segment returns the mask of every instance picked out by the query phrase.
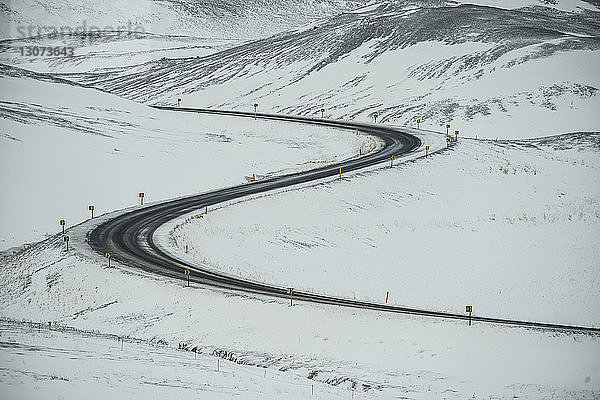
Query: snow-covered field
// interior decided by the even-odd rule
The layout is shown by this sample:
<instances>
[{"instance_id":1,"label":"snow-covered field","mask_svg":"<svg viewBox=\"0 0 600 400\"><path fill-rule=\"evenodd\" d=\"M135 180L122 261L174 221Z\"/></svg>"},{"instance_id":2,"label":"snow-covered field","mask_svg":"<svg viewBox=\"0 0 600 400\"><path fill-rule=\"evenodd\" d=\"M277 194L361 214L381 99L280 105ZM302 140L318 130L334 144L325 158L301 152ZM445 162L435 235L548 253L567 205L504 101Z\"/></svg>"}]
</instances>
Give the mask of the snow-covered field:
<instances>
[{"instance_id":1,"label":"snow-covered field","mask_svg":"<svg viewBox=\"0 0 600 400\"><path fill-rule=\"evenodd\" d=\"M475 313L480 315L600 326L600 309L598 261L600 257L600 134L574 134L551 139L516 142L500 142L463 140L449 151L428 159L374 172L356 174L343 180L264 197L222 208L200 218L185 217L170 224L177 227L163 241L176 247L180 258L248 279L332 295L382 302L388 290L393 304L463 313L465 304L473 304ZM189 255L183 252L187 244Z\"/></svg>"},{"instance_id":2,"label":"snow-covered field","mask_svg":"<svg viewBox=\"0 0 600 400\"><path fill-rule=\"evenodd\" d=\"M0 309L4 318L48 322L84 330L98 330L102 333L161 343L176 348L198 349L203 354L215 355L246 364L269 367L269 373L286 372L286 381L301 377L344 389L342 398L352 398L352 387L356 398L388 399L402 397L413 399L515 398L564 399L593 399L600 395L600 339L595 336L476 324L470 327L463 321L447 321L302 303L289 307L287 300L235 293L193 285L188 289L183 281L153 277L119 266L108 268L102 257L91 258L84 239L86 231L97 221L89 221L68 231L72 238L71 249L66 253L60 234L29 248L8 260L0 271ZM47 369L27 362L24 367L39 374L47 374ZM310 387L301 385L299 389L308 398ZM256 397L239 392L241 398L252 399ZM135 357L147 358L142 348ZM334 399L341 396L329 393L324 397ZM0 386L5 386L9 378L2 378ZM216 365L214 358L208 365Z\"/></svg>"},{"instance_id":3,"label":"snow-covered field","mask_svg":"<svg viewBox=\"0 0 600 400\"><path fill-rule=\"evenodd\" d=\"M208 399L230 399L241 395L250 399L306 399L347 398L348 390L334 388L328 385L263 367L243 366L225 359L180 349L175 349L162 343L101 334L90 331L81 331L60 325L36 324L23 324L0 320L0 342L3 350L0 377L4 399L14 399L50 398L67 399L79 398L84 394L89 399L123 398L132 399L178 399L185 398Z\"/></svg>"}]
</instances>

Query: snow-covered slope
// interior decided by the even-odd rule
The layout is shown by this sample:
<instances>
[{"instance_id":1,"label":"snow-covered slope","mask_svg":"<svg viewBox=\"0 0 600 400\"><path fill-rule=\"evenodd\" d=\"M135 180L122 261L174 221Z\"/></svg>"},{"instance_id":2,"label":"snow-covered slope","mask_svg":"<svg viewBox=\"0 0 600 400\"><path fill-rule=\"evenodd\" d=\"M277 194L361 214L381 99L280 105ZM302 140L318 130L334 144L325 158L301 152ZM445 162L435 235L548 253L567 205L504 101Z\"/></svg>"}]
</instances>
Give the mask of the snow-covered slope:
<instances>
[{"instance_id":1,"label":"snow-covered slope","mask_svg":"<svg viewBox=\"0 0 600 400\"><path fill-rule=\"evenodd\" d=\"M171 58L195 56L203 56L230 48L242 41L234 39L220 39L165 35L146 33L113 32L82 35L72 35L48 36L8 40L0 41L0 60L5 64L41 73L54 72L102 72L114 67L127 67L165 58ZM66 57L43 56L39 57L27 57L21 55L21 48L27 48L32 46L70 48L74 48L74 56Z\"/></svg>"},{"instance_id":2,"label":"snow-covered slope","mask_svg":"<svg viewBox=\"0 0 600 400\"><path fill-rule=\"evenodd\" d=\"M8 1L2 0L0 4L1 17L0 22L0 35L4 38L12 38L51 33L62 28L78 29L86 31L99 30L125 30L163 34L179 34L198 37L248 39L268 36L341 11L354 9L365 3L365 0L172 0L165 1L155 0L138 0L134 1L122 0L85 1L81 0L58 0L42 2L33 0Z\"/></svg>"},{"instance_id":3,"label":"snow-covered slope","mask_svg":"<svg viewBox=\"0 0 600 400\"><path fill-rule=\"evenodd\" d=\"M0 131L0 181L10 189L3 192L0 210L0 249L40 240L59 229L58 220L65 218L69 226L88 218L88 204L96 205L96 215L136 204L138 192L146 192L146 201L155 201L245 182L253 174L261 176L308 168L359 154L361 148L366 152L376 145L370 138L338 130L278 122L160 111L116 96L59 81L47 75L7 67L0 69L0 115L2 123Z\"/></svg>"},{"instance_id":4,"label":"snow-covered slope","mask_svg":"<svg viewBox=\"0 0 600 400\"><path fill-rule=\"evenodd\" d=\"M381 121L393 121L400 124L413 124L418 117L434 128L450 122L466 135L484 137L527 137L561 133L567 130L592 130L600 125L600 117L593 111L600 108L600 76L597 72L600 61L600 12L586 9L570 12L544 7L532 7L513 10L468 4L439 6L439 1L417 3L389 2L336 16L307 27L204 56L158 60L130 68L66 76L71 79L142 102L172 104L178 96L188 105L239 108L258 102L263 110L314 115L324 106L329 116L366 119L378 111Z\"/></svg>"}]
</instances>

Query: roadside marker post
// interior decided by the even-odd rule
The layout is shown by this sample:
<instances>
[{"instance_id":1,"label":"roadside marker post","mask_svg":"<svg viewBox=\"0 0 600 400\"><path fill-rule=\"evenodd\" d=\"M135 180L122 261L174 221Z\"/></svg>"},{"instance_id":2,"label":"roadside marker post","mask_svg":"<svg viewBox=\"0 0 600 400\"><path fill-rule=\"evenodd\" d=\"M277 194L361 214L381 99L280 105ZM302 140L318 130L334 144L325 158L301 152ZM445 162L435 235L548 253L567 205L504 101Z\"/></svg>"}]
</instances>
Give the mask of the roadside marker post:
<instances>
[{"instance_id":1,"label":"roadside marker post","mask_svg":"<svg viewBox=\"0 0 600 400\"><path fill-rule=\"evenodd\" d=\"M419 119L416 120L417 124L417 129L419 129L420 124L421 120Z\"/></svg>"},{"instance_id":2,"label":"roadside marker post","mask_svg":"<svg viewBox=\"0 0 600 400\"><path fill-rule=\"evenodd\" d=\"M293 306L293 295L294 289L292 288L288 288L288 293L290 296L290 306Z\"/></svg>"},{"instance_id":3,"label":"roadside marker post","mask_svg":"<svg viewBox=\"0 0 600 400\"><path fill-rule=\"evenodd\" d=\"M388 303L389 295L389 291L386 292L385 302L386 304Z\"/></svg>"},{"instance_id":4,"label":"roadside marker post","mask_svg":"<svg viewBox=\"0 0 600 400\"><path fill-rule=\"evenodd\" d=\"M448 136L449 134L449 132L450 124L446 124L447 134Z\"/></svg>"},{"instance_id":5,"label":"roadside marker post","mask_svg":"<svg viewBox=\"0 0 600 400\"><path fill-rule=\"evenodd\" d=\"M89 205L89 210L91 213L91 217L93 220L94 216L94 209L95 209L94 205Z\"/></svg>"},{"instance_id":6,"label":"roadside marker post","mask_svg":"<svg viewBox=\"0 0 600 400\"><path fill-rule=\"evenodd\" d=\"M378 123L377 122L378 113L374 113L373 115L374 119L374 123Z\"/></svg>"},{"instance_id":7,"label":"roadside marker post","mask_svg":"<svg viewBox=\"0 0 600 400\"><path fill-rule=\"evenodd\" d=\"M191 272L190 269L186 268L185 270L185 274L187 277L187 287L189 287L189 283L190 277Z\"/></svg>"},{"instance_id":8,"label":"roadside marker post","mask_svg":"<svg viewBox=\"0 0 600 400\"><path fill-rule=\"evenodd\" d=\"M106 253L106 257L108 260L108 267L112 266L111 265L110 261L111 259L111 253L109 252Z\"/></svg>"},{"instance_id":9,"label":"roadside marker post","mask_svg":"<svg viewBox=\"0 0 600 400\"><path fill-rule=\"evenodd\" d=\"M62 226L62 232L64 235L65 231L65 220L63 219L62 218L59 222L60 226Z\"/></svg>"},{"instance_id":10,"label":"roadside marker post","mask_svg":"<svg viewBox=\"0 0 600 400\"><path fill-rule=\"evenodd\" d=\"M177 100L177 106L180 107L180 105L182 100L183 99L179 98Z\"/></svg>"},{"instance_id":11,"label":"roadside marker post","mask_svg":"<svg viewBox=\"0 0 600 400\"><path fill-rule=\"evenodd\" d=\"M258 103L255 103L254 106L254 118L256 121L257 117L257 111Z\"/></svg>"},{"instance_id":12,"label":"roadside marker post","mask_svg":"<svg viewBox=\"0 0 600 400\"><path fill-rule=\"evenodd\" d=\"M144 192L140 192L139 195L140 201L140 205L143 205L144 197Z\"/></svg>"},{"instance_id":13,"label":"roadside marker post","mask_svg":"<svg viewBox=\"0 0 600 400\"><path fill-rule=\"evenodd\" d=\"M472 309L472 306L468 305L466 307L466 312L470 313L469 314L469 326L471 326Z\"/></svg>"},{"instance_id":14,"label":"roadside marker post","mask_svg":"<svg viewBox=\"0 0 600 400\"><path fill-rule=\"evenodd\" d=\"M185 248L185 253L188 254L188 246L186 243Z\"/></svg>"},{"instance_id":15,"label":"roadside marker post","mask_svg":"<svg viewBox=\"0 0 600 400\"><path fill-rule=\"evenodd\" d=\"M428 156L429 148L430 148L428 144L426 147L426 158Z\"/></svg>"},{"instance_id":16,"label":"roadside marker post","mask_svg":"<svg viewBox=\"0 0 600 400\"><path fill-rule=\"evenodd\" d=\"M66 244L66 249L68 252L69 248L69 236L64 236L64 239L63 239Z\"/></svg>"},{"instance_id":17,"label":"roadside marker post","mask_svg":"<svg viewBox=\"0 0 600 400\"><path fill-rule=\"evenodd\" d=\"M339 173L339 178L341 181L342 177L342 169L340 166Z\"/></svg>"},{"instance_id":18,"label":"roadside marker post","mask_svg":"<svg viewBox=\"0 0 600 400\"><path fill-rule=\"evenodd\" d=\"M322 114L322 118L324 118L324 114L325 110L324 108L320 108L322 109L320 110Z\"/></svg>"},{"instance_id":19,"label":"roadside marker post","mask_svg":"<svg viewBox=\"0 0 600 400\"><path fill-rule=\"evenodd\" d=\"M459 132L457 129L455 132L455 140L458 141L458 136Z\"/></svg>"}]
</instances>

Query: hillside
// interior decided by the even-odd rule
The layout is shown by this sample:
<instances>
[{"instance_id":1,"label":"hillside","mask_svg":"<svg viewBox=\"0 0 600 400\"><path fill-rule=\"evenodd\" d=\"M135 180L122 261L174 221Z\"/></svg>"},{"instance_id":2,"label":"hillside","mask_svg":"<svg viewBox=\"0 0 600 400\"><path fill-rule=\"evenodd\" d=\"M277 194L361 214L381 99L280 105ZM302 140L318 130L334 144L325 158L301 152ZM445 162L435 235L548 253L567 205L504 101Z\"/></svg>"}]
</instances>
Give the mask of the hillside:
<instances>
[{"instance_id":1,"label":"hillside","mask_svg":"<svg viewBox=\"0 0 600 400\"><path fill-rule=\"evenodd\" d=\"M176 98L183 97L185 105L245 109L257 101L263 110L306 115L318 115L320 108L326 107L328 116L351 119L369 119L377 111L380 121L414 125L416 118L424 120L426 126L439 128L448 122L468 136L489 137L529 137L574 131L594 130L600 123L600 117L592 111L600 107L598 66L600 62L600 11L580 8L573 12L544 7L509 9L467 4L449 5L441 2L427 1L418 6L403 2L389 2L336 16L307 27L209 54L182 58L165 58L138 65L88 73L68 74L64 77L141 102L173 104Z\"/></svg>"},{"instance_id":2,"label":"hillside","mask_svg":"<svg viewBox=\"0 0 600 400\"><path fill-rule=\"evenodd\" d=\"M134 2L125 0L113 0L98 2L88 2L80 0L63 0L43 3L33 0L1 1L0 38L14 38L23 37L22 30L28 33L31 26L33 35L39 32L46 34L62 27L75 29L80 27L87 31L98 29L103 30L109 26L112 31L122 28L156 34L178 35L246 40L269 36L314 20L336 14L341 11L354 9L366 3L365 0L256 0L249 1L237 0L212 1L208 0L138 0Z\"/></svg>"}]
</instances>

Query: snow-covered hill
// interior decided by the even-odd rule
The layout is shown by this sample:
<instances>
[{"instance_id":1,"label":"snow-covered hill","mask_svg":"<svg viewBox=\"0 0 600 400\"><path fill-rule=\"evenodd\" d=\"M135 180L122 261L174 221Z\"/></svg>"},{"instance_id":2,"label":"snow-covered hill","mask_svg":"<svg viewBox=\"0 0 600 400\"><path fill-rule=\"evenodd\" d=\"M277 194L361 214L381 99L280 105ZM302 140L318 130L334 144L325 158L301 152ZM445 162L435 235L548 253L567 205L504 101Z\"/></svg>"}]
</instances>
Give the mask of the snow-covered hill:
<instances>
[{"instance_id":1,"label":"snow-covered hill","mask_svg":"<svg viewBox=\"0 0 600 400\"><path fill-rule=\"evenodd\" d=\"M39 34L46 34L63 29L81 30L88 31L109 29L113 31L125 29L138 32L199 37L242 39L246 40L273 35L281 31L290 29L311 21L356 8L366 3L366 0L221 0L217 1L205 0L138 0L134 1L122 0L85 1L81 0L58 0L42 2L34 0L4 1L0 2L0 37L5 38L19 38Z\"/></svg>"},{"instance_id":2,"label":"snow-covered hill","mask_svg":"<svg viewBox=\"0 0 600 400\"><path fill-rule=\"evenodd\" d=\"M428 1L418 5L402 2L387 2L336 16L313 25L204 56L158 60L133 67L120 68L95 73L68 75L64 77L141 102L172 104L178 96L188 105L246 109L257 101L263 110L314 115L324 106L329 116L366 119L378 112L382 120L413 125L418 117L429 126L438 128L449 122L466 135L484 137L521 137L590 130L600 125L600 118L594 110L600 108L600 76L597 72L600 61L600 11L591 6L571 12L545 7L507 9L467 4L447 5L442 2Z\"/></svg>"}]
</instances>

